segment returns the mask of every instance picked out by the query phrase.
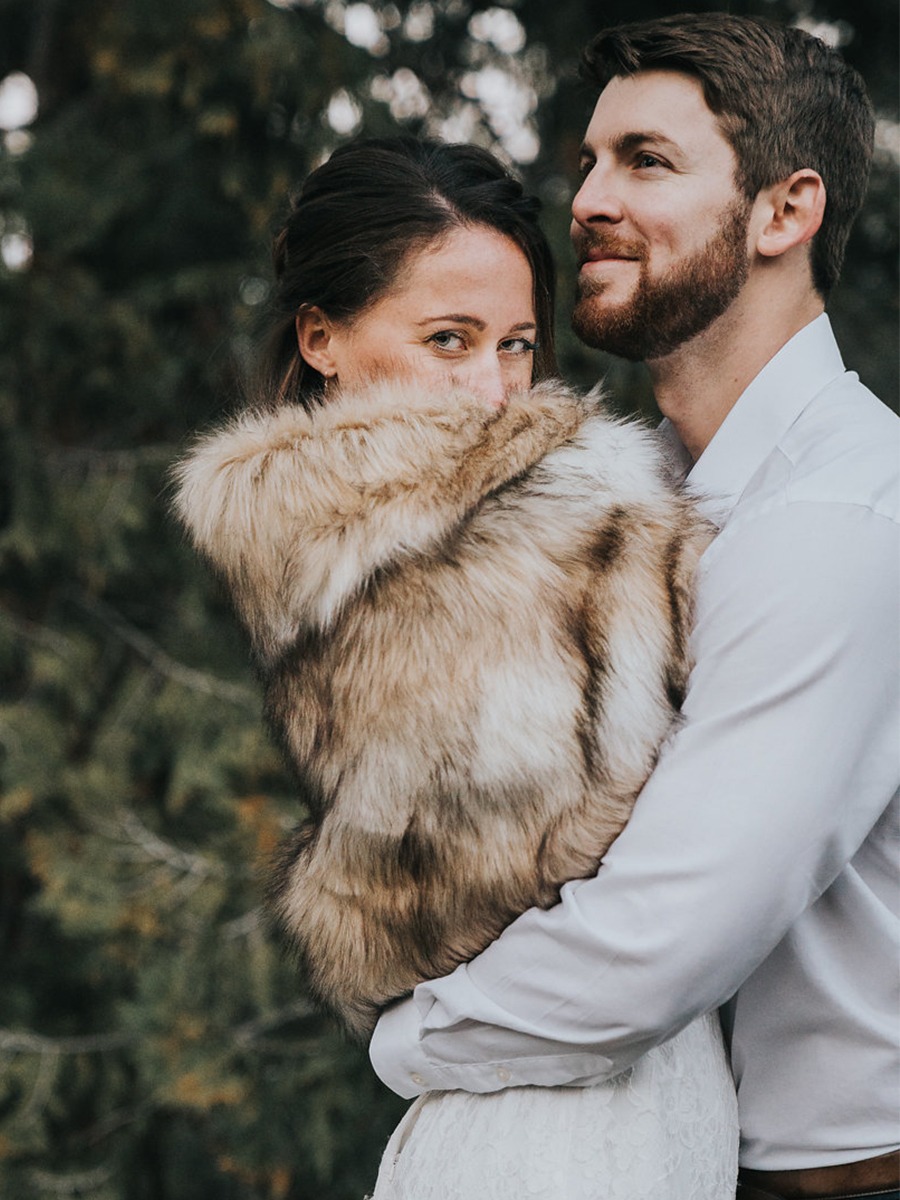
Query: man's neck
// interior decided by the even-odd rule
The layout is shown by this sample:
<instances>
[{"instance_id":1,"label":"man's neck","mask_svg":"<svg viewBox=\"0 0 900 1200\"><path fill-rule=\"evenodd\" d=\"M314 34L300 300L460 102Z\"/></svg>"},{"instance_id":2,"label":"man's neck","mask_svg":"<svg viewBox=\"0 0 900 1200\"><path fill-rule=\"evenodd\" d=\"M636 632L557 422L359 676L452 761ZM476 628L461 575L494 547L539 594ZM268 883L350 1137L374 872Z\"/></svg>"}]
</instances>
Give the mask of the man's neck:
<instances>
[{"instance_id":1,"label":"man's neck","mask_svg":"<svg viewBox=\"0 0 900 1200\"><path fill-rule=\"evenodd\" d=\"M672 423L694 462L699 458L740 396L764 367L792 337L824 311L822 298L806 289L802 295L780 295L773 304L765 304L747 288L710 328L668 356L648 363L658 408Z\"/></svg>"}]
</instances>

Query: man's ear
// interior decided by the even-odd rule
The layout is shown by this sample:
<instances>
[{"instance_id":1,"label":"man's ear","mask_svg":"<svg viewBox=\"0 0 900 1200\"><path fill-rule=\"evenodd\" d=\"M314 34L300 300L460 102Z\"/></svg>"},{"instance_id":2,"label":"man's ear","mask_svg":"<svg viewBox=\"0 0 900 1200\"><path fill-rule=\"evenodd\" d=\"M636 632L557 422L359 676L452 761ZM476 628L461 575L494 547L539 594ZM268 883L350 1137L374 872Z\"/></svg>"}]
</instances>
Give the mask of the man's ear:
<instances>
[{"instance_id":1,"label":"man's ear","mask_svg":"<svg viewBox=\"0 0 900 1200\"><path fill-rule=\"evenodd\" d=\"M337 364L334 349L334 325L318 306L305 306L299 310L295 318L295 325L298 348L301 356L306 363L326 379L334 377L337 372Z\"/></svg>"},{"instance_id":2,"label":"man's ear","mask_svg":"<svg viewBox=\"0 0 900 1200\"><path fill-rule=\"evenodd\" d=\"M820 175L811 169L801 169L763 192L765 219L756 241L756 250L765 257L779 256L794 247L808 243L819 230L825 210L826 196L825 187Z\"/></svg>"}]
</instances>

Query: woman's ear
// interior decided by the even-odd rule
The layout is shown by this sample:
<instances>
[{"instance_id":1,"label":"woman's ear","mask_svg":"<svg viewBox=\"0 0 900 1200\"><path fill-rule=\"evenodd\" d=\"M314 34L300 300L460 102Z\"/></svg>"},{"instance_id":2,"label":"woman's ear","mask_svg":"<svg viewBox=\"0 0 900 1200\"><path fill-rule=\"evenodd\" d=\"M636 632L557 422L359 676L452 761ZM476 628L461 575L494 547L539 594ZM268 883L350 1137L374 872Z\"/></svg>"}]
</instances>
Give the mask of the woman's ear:
<instances>
[{"instance_id":1,"label":"woman's ear","mask_svg":"<svg viewBox=\"0 0 900 1200\"><path fill-rule=\"evenodd\" d=\"M825 187L820 175L811 169L802 169L764 191L766 218L757 238L756 249L762 256L775 257L794 247L808 243L819 230L825 210L826 196Z\"/></svg>"},{"instance_id":2,"label":"woman's ear","mask_svg":"<svg viewBox=\"0 0 900 1200\"><path fill-rule=\"evenodd\" d=\"M337 373L337 364L335 352L333 324L321 309L316 306L305 306L299 310L295 318L295 325L298 348L301 356L306 363L326 379L334 377Z\"/></svg>"}]
</instances>

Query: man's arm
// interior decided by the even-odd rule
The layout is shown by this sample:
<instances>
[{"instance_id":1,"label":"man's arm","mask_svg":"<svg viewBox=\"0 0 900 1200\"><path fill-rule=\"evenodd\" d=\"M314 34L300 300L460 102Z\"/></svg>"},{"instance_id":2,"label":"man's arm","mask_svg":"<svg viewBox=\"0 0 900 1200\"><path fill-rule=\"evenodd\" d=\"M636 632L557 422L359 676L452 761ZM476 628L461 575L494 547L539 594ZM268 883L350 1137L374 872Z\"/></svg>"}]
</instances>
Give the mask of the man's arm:
<instances>
[{"instance_id":1,"label":"man's arm","mask_svg":"<svg viewBox=\"0 0 900 1200\"><path fill-rule=\"evenodd\" d=\"M521 1084L557 1085L600 1081L620 1071L699 1014L723 1003L776 945L799 915L825 890L855 853L897 787L897 608L900 580L897 528L889 519L850 505L796 504L727 527L703 562L694 645L697 664L686 699L683 726L672 736L624 831L609 852L597 877L567 885L556 908L525 913L484 953L446 978L425 984L383 1016L371 1043L372 1062L381 1079L402 1096L444 1087L480 1092Z\"/></svg>"}]
</instances>

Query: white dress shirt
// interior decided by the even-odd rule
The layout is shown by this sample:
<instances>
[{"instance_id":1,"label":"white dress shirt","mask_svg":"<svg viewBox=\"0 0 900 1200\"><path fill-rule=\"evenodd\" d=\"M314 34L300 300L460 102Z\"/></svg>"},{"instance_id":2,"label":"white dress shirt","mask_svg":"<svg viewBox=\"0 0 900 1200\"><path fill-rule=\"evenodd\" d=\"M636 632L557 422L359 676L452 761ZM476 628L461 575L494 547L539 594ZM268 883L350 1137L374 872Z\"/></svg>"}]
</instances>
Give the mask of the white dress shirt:
<instances>
[{"instance_id":1,"label":"white dress shirt","mask_svg":"<svg viewBox=\"0 0 900 1200\"><path fill-rule=\"evenodd\" d=\"M695 662L680 727L670 738L625 830L610 849L596 878L567 884L557 907L520 916L482 955L385 1012L369 1052L381 1080L404 1097L435 1088L486 1092L509 1086L587 1084L611 1077L702 1013L725 1004L741 1113L743 1166L772 1170L839 1164L898 1148L898 782L900 778L900 536L900 422L844 368L826 316L797 333L746 389L687 478L721 529L701 563L693 644Z\"/></svg>"}]
</instances>

